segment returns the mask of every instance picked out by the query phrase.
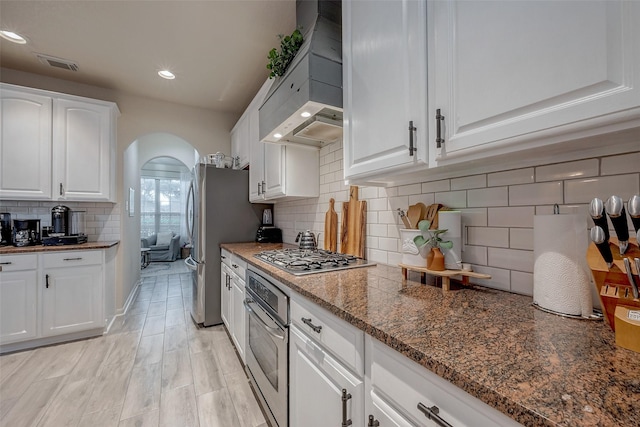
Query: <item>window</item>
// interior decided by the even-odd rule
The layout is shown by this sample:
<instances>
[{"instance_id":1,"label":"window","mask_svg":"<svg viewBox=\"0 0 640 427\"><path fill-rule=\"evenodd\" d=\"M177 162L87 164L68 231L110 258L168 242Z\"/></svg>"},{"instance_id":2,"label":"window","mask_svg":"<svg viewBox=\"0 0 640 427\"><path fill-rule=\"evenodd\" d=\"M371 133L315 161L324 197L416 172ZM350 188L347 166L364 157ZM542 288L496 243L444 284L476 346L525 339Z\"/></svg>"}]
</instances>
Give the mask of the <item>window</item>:
<instances>
[{"instance_id":1,"label":"window","mask_svg":"<svg viewBox=\"0 0 640 427\"><path fill-rule=\"evenodd\" d=\"M184 221L183 212L183 203L181 195L181 189L182 187L180 179L146 177L142 177L140 188L141 206L140 210L141 226L141 237L143 238L159 232L172 231L178 235Z\"/></svg>"}]
</instances>

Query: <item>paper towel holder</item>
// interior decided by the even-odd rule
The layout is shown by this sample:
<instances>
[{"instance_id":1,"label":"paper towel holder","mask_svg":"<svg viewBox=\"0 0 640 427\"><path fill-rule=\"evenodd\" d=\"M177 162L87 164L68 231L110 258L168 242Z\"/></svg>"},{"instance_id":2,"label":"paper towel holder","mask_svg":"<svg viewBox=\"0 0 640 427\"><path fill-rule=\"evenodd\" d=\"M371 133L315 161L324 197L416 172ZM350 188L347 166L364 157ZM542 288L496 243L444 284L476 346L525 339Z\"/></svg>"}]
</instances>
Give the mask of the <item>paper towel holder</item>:
<instances>
[{"instance_id":1,"label":"paper towel holder","mask_svg":"<svg viewBox=\"0 0 640 427\"><path fill-rule=\"evenodd\" d=\"M596 309L593 309L593 313L586 317L581 315L575 315L558 312L541 306L534 301L531 305L535 308L544 312L554 314L559 316L573 319L584 320L589 320L602 321L604 317L602 313Z\"/></svg>"}]
</instances>

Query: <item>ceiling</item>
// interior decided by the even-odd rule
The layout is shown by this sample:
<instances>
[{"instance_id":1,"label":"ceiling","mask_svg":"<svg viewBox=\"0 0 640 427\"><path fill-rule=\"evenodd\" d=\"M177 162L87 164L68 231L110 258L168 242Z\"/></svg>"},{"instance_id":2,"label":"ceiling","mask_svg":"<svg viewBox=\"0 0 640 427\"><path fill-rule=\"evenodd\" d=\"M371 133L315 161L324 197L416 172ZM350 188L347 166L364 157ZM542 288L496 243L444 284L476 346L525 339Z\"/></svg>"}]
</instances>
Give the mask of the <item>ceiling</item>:
<instances>
[{"instance_id":1,"label":"ceiling","mask_svg":"<svg viewBox=\"0 0 640 427\"><path fill-rule=\"evenodd\" d=\"M28 44L20 45L0 39L0 64L4 67L64 79L164 101L238 114L245 109L268 75L266 67L268 50L279 45L278 34L290 34L295 28L295 0L174 0L170 1L148 0L123 1L111 0L82 0L16 1L0 0L0 28L16 32L27 38ZM35 52L73 61L80 65L77 73L44 65L36 58ZM156 72L167 67L177 76L175 80L161 79Z\"/></svg>"}]
</instances>

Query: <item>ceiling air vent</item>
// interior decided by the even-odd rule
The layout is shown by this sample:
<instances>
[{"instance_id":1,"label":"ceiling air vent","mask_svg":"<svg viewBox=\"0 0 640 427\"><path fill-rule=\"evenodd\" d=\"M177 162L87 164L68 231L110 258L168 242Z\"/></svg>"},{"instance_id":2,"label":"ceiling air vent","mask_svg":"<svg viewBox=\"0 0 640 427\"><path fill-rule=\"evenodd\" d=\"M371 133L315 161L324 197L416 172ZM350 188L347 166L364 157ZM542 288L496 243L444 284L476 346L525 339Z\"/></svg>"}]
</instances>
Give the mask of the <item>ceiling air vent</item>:
<instances>
[{"instance_id":1,"label":"ceiling air vent","mask_svg":"<svg viewBox=\"0 0 640 427\"><path fill-rule=\"evenodd\" d=\"M78 71L79 67L78 64L72 61L64 59L46 55L40 54L36 54L37 58L44 64L49 66L63 69L71 71Z\"/></svg>"}]
</instances>

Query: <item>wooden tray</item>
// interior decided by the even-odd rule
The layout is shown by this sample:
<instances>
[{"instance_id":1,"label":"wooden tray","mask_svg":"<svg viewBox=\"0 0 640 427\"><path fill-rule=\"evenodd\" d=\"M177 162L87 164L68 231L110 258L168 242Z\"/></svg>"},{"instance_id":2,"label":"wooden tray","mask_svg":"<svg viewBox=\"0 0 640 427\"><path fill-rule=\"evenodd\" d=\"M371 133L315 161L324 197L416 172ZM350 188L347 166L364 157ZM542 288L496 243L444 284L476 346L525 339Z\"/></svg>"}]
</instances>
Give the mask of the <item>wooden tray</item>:
<instances>
[{"instance_id":1,"label":"wooden tray","mask_svg":"<svg viewBox=\"0 0 640 427\"><path fill-rule=\"evenodd\" d=\"M450 291L450 278L456 276L462 276L461 283L466 286L470 285L469 281L469 277L484 279L491 279L491 275L469 271L459 270L450 270L438 271L430 270L425 267L413 266L414 265L398 264L402 269L403 279L407 280L409 270L413 271L420 272L423 277L427 274L439 277L442 277L442 287L443 291Z\"/></svg>"},{"instance_id":2,"label":"wooden tray","mask_svg":"<svg viewBox=\"0 0 640 427\"><path fill-rule=\"evenodd\" d=\"M623 261L623 257L630 258L633 274L638 277L638 271L636 271L633 258L640 258L640 250L638 247L638 243L635 238L630 238L629 242L629 246L624 256L619 255L618 239L612 236L609 241L614 260L614 265L609 269L603 259L594 243L590 243L587 253L587 260L592 273L597 292L600 298L601 303L604 316L611 329L615 331L615 312L617 304L632 308L640 308L640 299L634 299L629 281L627 277Z\"/></svg>"}]
</instances>

